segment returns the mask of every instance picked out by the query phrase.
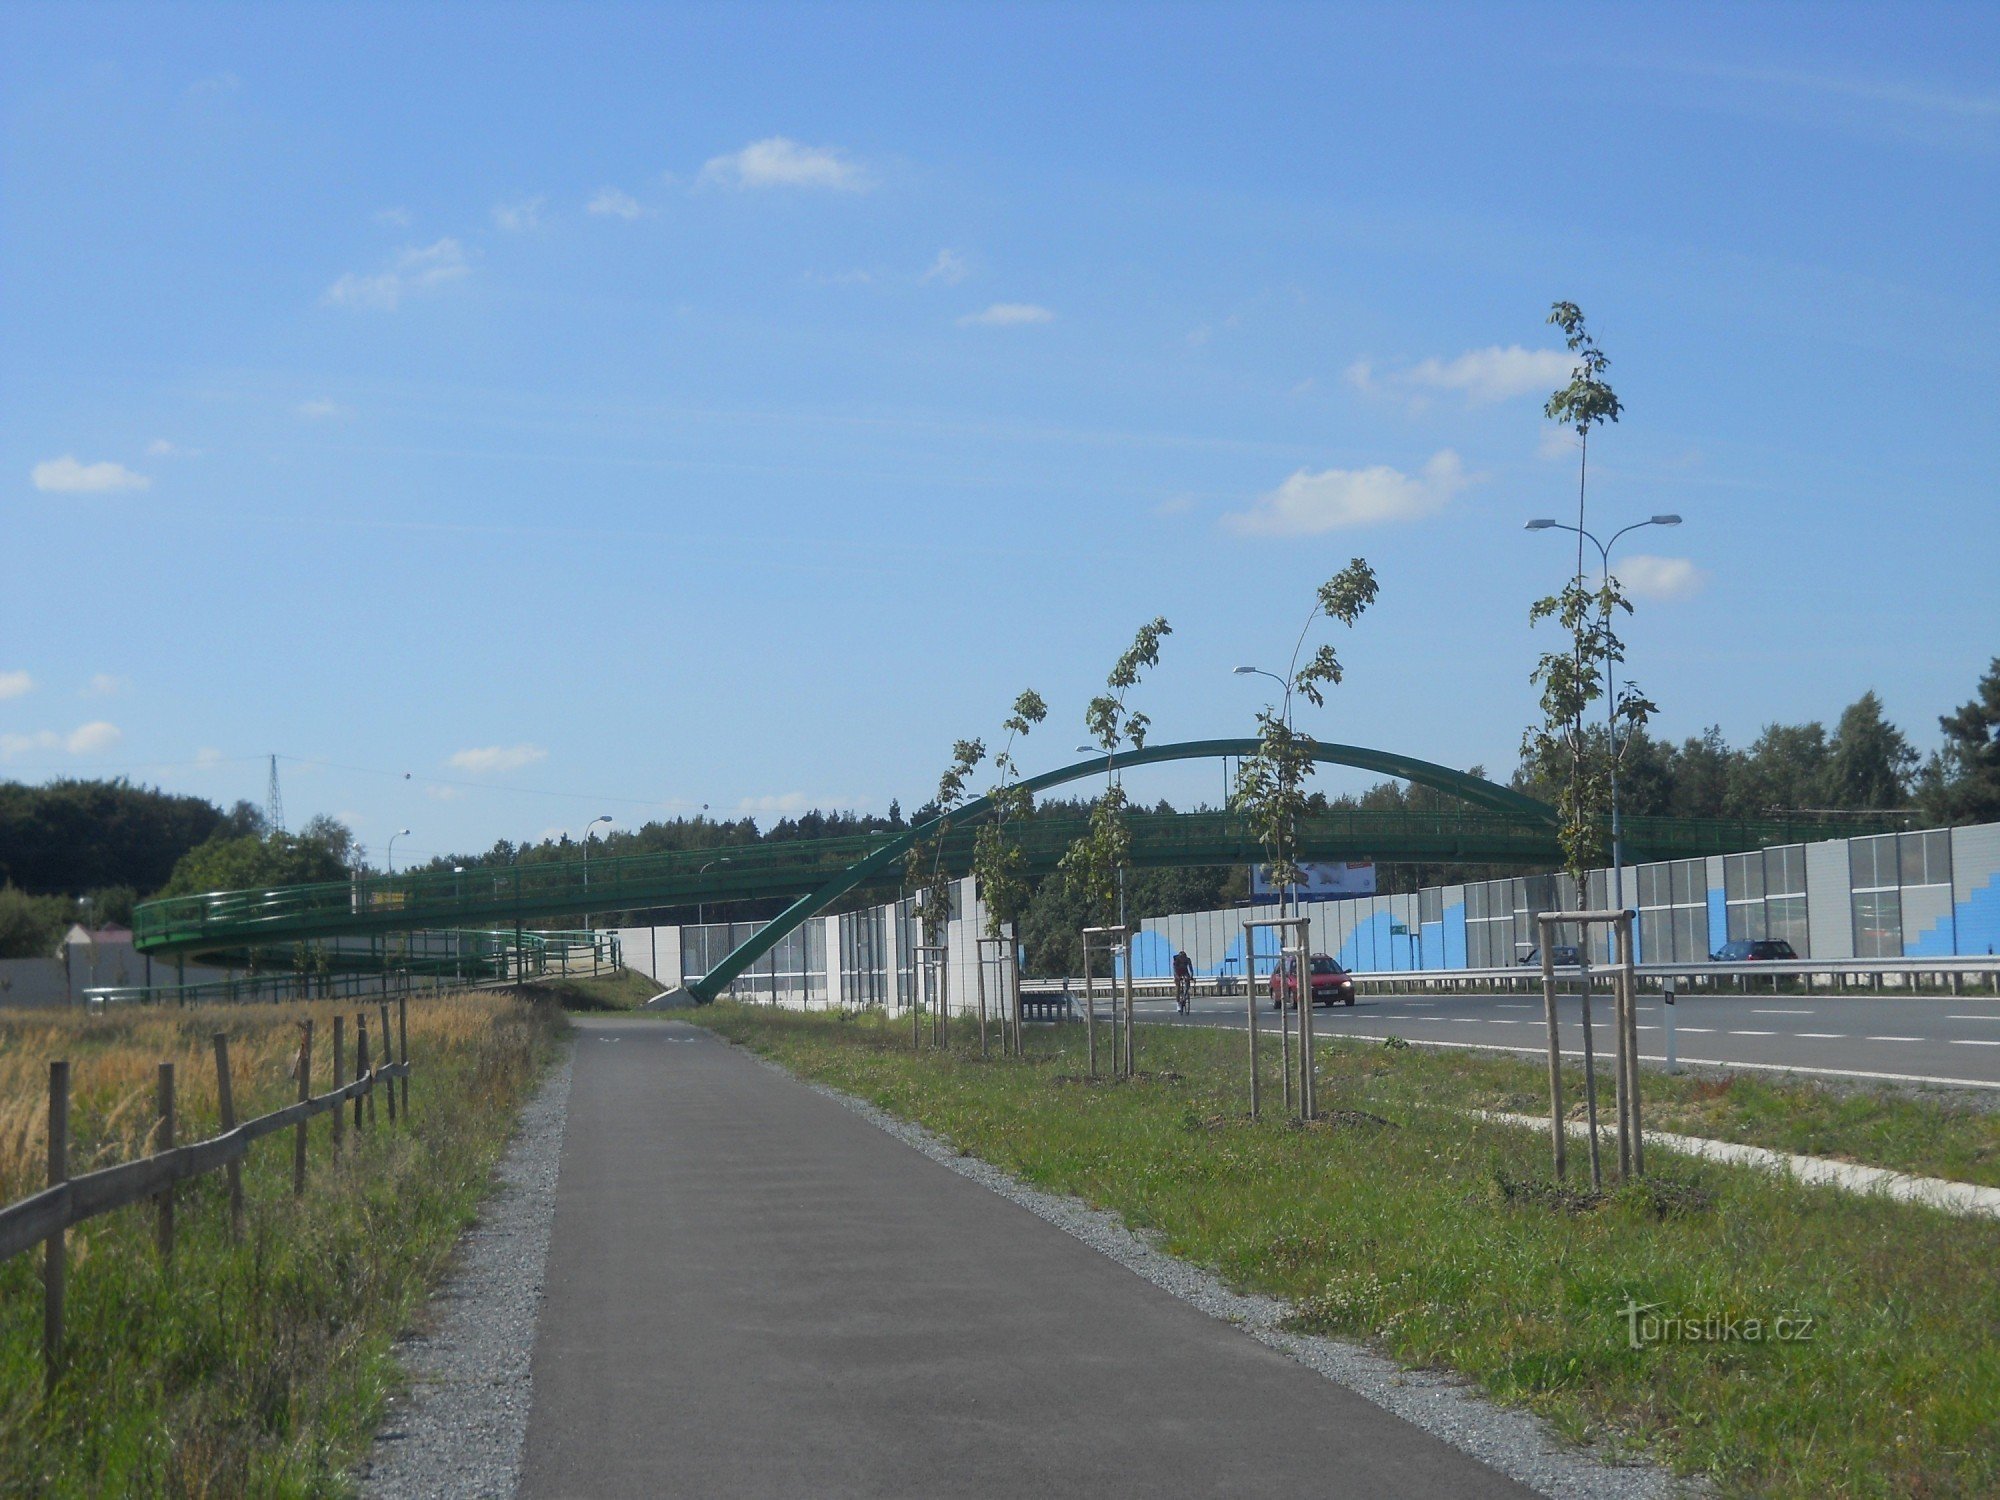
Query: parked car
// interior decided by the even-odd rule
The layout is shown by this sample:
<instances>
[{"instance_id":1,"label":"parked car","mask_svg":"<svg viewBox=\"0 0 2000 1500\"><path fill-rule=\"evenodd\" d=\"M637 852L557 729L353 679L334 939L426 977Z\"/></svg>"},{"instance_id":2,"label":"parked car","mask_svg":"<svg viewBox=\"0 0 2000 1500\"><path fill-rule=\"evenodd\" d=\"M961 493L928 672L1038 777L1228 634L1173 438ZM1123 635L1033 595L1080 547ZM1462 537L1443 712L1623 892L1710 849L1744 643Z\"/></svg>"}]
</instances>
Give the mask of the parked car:
<instances>
[{"instance_id":1,"label":"parked car","mask_svg":"<svg viewBox=\"0 0 2000 1500\"><path fill-rule=\"evenodd\" d=\"M1785 961L1796 960L1798 956L1788 940L1737 940L1729 942L1710 956L1716 962Z\"/></svg>"},{"instance_id":2,"label":"parked car","mask_svg":"<svg viewBox=\"0 0 2000 1500\"><path fill-rule=\"evenodd\" d=\"M1355 1002L1355 989L1353 979L1327 954L1314 954L1310 962L1312 999L1315 1005L1330 1006L1336 1003L1352 1006ZM1296 958L1286 957L1270 978L1269 989L1273 1009L1297 1004Z\"/></svg>"},{"instance_id":3,"label":"parked car","mask_svg":"<svg viewBox=\"0 0 2000 1500\"><path fill-rule=\"evenodd\" d=\"M1574 945L1557 945L1552 948L1553 965L1557 967L1577 967L1581 961L1579 949ZM1519 961L1521 965L1540 965L1540 954L1538 948L1531 948L1526 955Z\"/></svg>"}]
</instances>

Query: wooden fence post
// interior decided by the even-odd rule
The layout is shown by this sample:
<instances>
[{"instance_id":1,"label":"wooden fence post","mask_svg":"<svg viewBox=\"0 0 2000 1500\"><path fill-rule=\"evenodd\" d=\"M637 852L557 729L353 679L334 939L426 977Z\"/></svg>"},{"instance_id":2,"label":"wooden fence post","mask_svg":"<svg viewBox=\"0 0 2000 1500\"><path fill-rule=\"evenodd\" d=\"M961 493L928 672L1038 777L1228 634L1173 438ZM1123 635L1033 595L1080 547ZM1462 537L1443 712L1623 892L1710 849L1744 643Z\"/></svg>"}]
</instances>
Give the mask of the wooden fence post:
<instances>
[{"instance_id":1,"label":"wooden fence post","mask_svg":"<svg viewBox=\"0 0 2000 1500\"><path fill-rule=\"evenodd\" d=\"M307 1019L302 1023L301 1042L297 1066L298 1098L301 1103L309 1101L313 1031L313 1020ZM307 1163L308 1123L302 1119L295 1130L293 1171L295 1196L302 1196L305 1189Z\"/></svg>"},{"instance_id":2,"label":"wooden fence post","mask_svg":"<svg viewBox=\"0 0 2000 1500\"><path fill-rule=\"evenodd\" d=\"M342 1083L345 1017L337 1014L333 1017L332 1048L332 1088L337 1091ZM337 1101L332 1111L332 1144L334 1161L338 1164L342 1154L345 1115L345 1104Z\"/></svg>"},{"instance_id":3,"label":"wooden fence post","mask_svg":"<svg viewBox=\"0 0 2000 1500\"><path fill-rule=\"evenodd\" d=\"M389 1009L386 999L380 1003L382 1061L384 1065L392 1065L394 1060ZM386 1099L389 1122L395 1124L397 1117L397 1101L395 1080L391 1077L387 1082Z\"/></svg>"},{"instance_id":4,"label":"wooden fence post","mask_svg":"<svg viewBox=\"0 0 2000 1500\"><path fill-rule=\"evenodd\" d=\"M218 1032L213 1035L217 1069L220 1128L226 1133L234 1129L237 1123L234 1104L226 1033ZM233 1159L226 1164L230 1205L232 1242L240 1242L244 1208L240 1159Z\"/></svg>"},{"instance_id":5,"label":"wooden fence post","mask_svg":"<svg viewBox=\"0 0 2000 1500\"><path fill-rule=\"evenodd\" d=\"M175 1145L175 1066L171 1061L158 1064L157 1093L158 1129L157 1136L158 1151L171 1151ZM157 1196L157 1240L158 1252L163 1263L171 1262L174 1248L174 1222L175 1188L170 1181Z\"/></svg>"},{"instance_id":6,"label":"wooden fence post","mask_svg":"<svg viewBox=\"0 0 2000 1500\"><path fill-rule=\"evenodd\" d=\"M399 1057L407 1070L409 1061L407 1017L408 1011L407 996L398 998ZM404 1117L407 1124L409 1109L409 1078L406 1072L401 1082L402 1107Z\"/></svg>"},{"instance_id":7,"label":"wooden fence post","mask_svg":"<svg viewBox=\"0 0 2000 1500\"><path fill-rule=\"evenodd\" d=\"M356 1019L355 1079L361 1081L367 1078L370 1066L370 1055L368 1041L366 1013L358 1013ZM374 1121L374 1097L372 1089L356 1096L354 1103L357 1130L363 1125L365 1107L366 1122L372 1125Z\"/></svg>"},{"instance_id":8,"label":"wooden fence post","mask_svg":"<svg viewBox=\"0 0 2000 1500\"><path fill-rule=\"evenodd\" d=\"M45 1240L44 1283L45 1304L44 1333L45 1389L52 1390L61 1372L63 1361L64 1311L66 1284L66 1234L59 1228ZM68 1061L52 1061L50 1067L47 1161L49 1187L54 1187L68 1180L69 1066Z\"/></svg>"}]
</instances>

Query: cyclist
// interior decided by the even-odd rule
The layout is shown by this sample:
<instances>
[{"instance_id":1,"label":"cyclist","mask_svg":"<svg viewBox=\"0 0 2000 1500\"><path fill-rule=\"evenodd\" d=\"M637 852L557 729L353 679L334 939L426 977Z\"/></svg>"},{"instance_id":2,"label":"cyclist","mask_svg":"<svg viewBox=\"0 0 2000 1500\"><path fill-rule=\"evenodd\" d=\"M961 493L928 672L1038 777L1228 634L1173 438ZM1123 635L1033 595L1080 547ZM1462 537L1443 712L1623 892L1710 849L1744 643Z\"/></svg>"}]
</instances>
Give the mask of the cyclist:
<instances>
[{"instance_id":1,"label":"cyclist","mask_svg":"<svg viewBox=\"0 0 2000 1500\"><path fill-rule=\"evenodd\" d=\"M1177 1009L1181 1014L1190 1011L1194 976L1193 965L1185 950L1176 952L1172 963Z\"/></svg>"}]
</instances>

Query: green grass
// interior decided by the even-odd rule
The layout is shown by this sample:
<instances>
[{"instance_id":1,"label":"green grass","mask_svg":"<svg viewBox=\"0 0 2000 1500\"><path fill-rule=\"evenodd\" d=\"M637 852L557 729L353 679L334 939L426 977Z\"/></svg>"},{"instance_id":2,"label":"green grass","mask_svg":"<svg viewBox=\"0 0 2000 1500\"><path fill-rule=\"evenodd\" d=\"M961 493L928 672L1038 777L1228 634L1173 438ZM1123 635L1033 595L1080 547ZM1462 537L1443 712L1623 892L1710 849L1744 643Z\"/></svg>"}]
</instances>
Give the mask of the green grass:
<instances>
[{"instance_id":1,"label":"green grass","mask_svg":"<svg viewBox=\"0 0 2000 1500\"><path fill-rule=\"evenodd\" d=\"M2000 1187L2000 1116L1991 1097L1946 1089L1888 1090L1709 1069L1673 1076L1648 1068L1641 1079L1645 1128L1854 1162L1917 1174ZM1376 1086L1413 1098L1451 1098L1465 1107L1548 1115L1546 1063L1458 1048L1436 1049L1412 1046L1395 1072ZM1565 1069L1565 1106L1580 1107L1582 1072L1574 1065ZM1610 1066L1608 1057L1600 1060L1600 1119L1610 1122Z\"/></svg>"},{"instance_id":2,"label":"green grass","mask_svg":"<svg viewBox=\"0 0 2000 1500\"><path fill-rule=\"evenodd\" d=\"M659 993L662 987L649 977L628 968L592 976L547 976L535 979L521 986L522 992L533 998L551 1000L567 1011L585 1012L636 1009Z\"/></svg>"},{"instance_id":3,"label":"green grass","mask_svg":"<svg viewBox=\"0 0 2000 1500\"><path fill-rule=\"evenodd\" d=\"M150 1207L122 1208L70 1232L67 1372L51 1397L42 1395L40 1251L0 1264L0 1495L323 1496L351 1493L347 1470L365 1451L387 1398L401 1382L392 1341L418 1317L482 1199L519 1107L554 1054L565 1023L558 1011L482 995L411 1004L411 1112L393 1127L380 1106L373 1127L347 1130L345 1160L332 1163L327 1117L312 1123L308 1193L292 1198L290 1132L257 1143L245 1164L246 1224L242 1243L231 1243L225 1179L219 1172L179 1188L176 1253L170 1267L157 1260ZM132 1019L141 1036L120 1038L121 1017L61 1038L79 1083L81 1170L95 1145L115 1160L138 1154L118 1134L133 1113L114 1102L102 1110L90 1094L94 1077L158 1054L178 1031L197 1047L218 1026L234 1030L237 1055L257 1056L262 1027L287 1036L299 1007L240 1007L225 1011L152 1013ZM290 1088L279 1067L244 1069L237 1092L244 1115L272 1108ZM180 1064L190 1105L182 1140L212 1133L190 1056ZM323 1040L331 1010L315 1007Z\"/></svg>"},{"instance_id":4,"label":"green grass","mask_svg":"<svg viewBox=\"0 0 2000 1500\"><path fill-rule=\"evenodd\" d=\"M1406 1364L1457 1369L1498 1399L1534 1408L1566 1435L1649 1452L1736 1495L1994 1495L2000 1482L2000 1226L1801 1186L1763 1174L1655 1154L1653 1179L1596 1198L1550 1192L1544 1137L1464 1117L1468 1078L1491 1086L1485 1062L1359 1043L1330 1046L1321 1065L1321 1105L1335 1119L1309 1128L1246 1119L1241 1036L1193 1028L1147 1030L1135 1084L1084 1081L1079 1032L1034 1031L1027 1062L980 1061L960 1043L951 1056L911 1053L906 1029L869 1017L842 1018L719 1005L684 1014L793 1068L869 1099L1048 1190L1078 1195L1160 1235L1166 1248L1240 1285L1291 1299L1301 1327L1372 1342ZM1687 1317L1808 1315L1816 1320L1811 1341L1627 1344L1627 1300Z\"/></svg>"}]
</instances>

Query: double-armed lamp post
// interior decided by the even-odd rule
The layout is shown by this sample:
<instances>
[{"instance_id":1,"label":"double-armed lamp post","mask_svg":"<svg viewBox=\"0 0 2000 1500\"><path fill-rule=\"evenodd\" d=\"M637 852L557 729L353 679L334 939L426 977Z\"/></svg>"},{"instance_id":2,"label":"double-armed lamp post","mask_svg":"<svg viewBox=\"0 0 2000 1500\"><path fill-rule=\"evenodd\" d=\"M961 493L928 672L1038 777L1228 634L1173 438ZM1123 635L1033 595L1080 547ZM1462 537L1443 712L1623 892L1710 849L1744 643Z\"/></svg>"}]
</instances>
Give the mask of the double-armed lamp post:
<instances>
[{"instance_id":1,"label":"double-armed lamp post","mask_svg":"<svg viewBox=\"0 0 2000 1500\"><path fill-rule=\"evenodd\" d=\"M1622 875L1624 865L1617 776L1618 765L1616 731L1617 709L1613 663L1607 654L1605 666L1605 683L1611 803L1613 910L1624 910ZM1571 533L1591 542L1600 552L1603 582L1608 587L1611 548L1625 534L1651 526L1674 527L1683 523L1680 515L1668 513L1629 525L1612 534L1608 541L1600 541L1591 531L1547 518L1532 519L1524 525L1528 531L1558 530Z\"/></svg>"}]
</instances>

